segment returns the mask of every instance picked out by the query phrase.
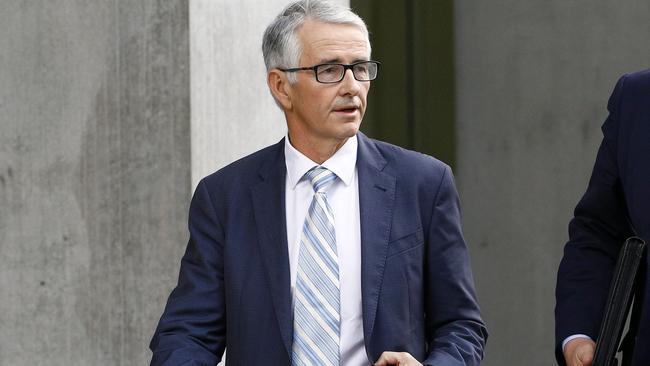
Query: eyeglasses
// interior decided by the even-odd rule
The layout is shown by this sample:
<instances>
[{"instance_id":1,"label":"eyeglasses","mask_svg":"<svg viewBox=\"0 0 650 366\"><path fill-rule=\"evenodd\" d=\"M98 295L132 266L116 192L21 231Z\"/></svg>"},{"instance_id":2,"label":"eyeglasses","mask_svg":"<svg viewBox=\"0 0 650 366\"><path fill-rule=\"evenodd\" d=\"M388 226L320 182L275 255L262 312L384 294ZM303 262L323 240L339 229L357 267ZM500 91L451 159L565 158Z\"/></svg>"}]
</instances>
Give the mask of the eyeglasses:
<instances>
[{"instance_id":1,"label":"eyeglasses","mask_svg":"<svg viewBox=\"0 0 650 366\"><path fill-rule=\"evenodd\" d=\"M286 72L294 72L306 70L312 70L315 74L316 80L321 83L337 83L344 79L346 70L351 69L354 77L358 81L370 81L376 79L380 62L374 61L360 61L351 64L329 63L321 64L310 67L292 68L285 69L279 68L279 70Z\"/></svg>"}]
</instances>

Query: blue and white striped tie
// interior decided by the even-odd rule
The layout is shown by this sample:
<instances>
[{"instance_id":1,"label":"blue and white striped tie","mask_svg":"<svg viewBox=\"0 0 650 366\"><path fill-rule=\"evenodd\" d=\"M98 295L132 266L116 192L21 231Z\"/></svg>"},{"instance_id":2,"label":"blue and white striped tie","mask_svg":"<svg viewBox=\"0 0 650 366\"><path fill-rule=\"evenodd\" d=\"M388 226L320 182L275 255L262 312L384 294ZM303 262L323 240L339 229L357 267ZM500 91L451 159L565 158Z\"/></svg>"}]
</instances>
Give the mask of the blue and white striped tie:
<instances>
[{"instance_id":1,"label":"blue and white striped tie","mask_svg":"<svg viewBox=\"0 0 650 366\"><path fill-rule=\"evenodd\" d=\"M312 365L339 365L340 352L339 348L340 332L340 296L338 259L333 216L332 210L327 200L326 190L337 176L325 168L319 166L313 168L304 175L310 180L315 192L304 223L301 238L294 296L294 332L292 352L292 362L293 366Z\"/></svg>"}]
</instances>

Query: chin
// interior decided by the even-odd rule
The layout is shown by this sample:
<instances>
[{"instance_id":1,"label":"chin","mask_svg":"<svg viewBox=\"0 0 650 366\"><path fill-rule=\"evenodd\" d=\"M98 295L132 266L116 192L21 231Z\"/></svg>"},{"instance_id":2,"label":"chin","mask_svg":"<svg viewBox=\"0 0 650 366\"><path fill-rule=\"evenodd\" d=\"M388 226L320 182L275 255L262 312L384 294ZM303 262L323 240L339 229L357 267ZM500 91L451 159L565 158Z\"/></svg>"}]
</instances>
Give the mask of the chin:
<instances>
[{"instance_id":1,"label":"chin","mask_svg":"<svg viewBox=\"0 0 650 366\"><path fill-rule=\"evenodd\" d=\"M350 123L342 132L341 134L342 138L349 138L354 136L358 133L360 125L359 123Z\"/></svg>"}]
</instances>

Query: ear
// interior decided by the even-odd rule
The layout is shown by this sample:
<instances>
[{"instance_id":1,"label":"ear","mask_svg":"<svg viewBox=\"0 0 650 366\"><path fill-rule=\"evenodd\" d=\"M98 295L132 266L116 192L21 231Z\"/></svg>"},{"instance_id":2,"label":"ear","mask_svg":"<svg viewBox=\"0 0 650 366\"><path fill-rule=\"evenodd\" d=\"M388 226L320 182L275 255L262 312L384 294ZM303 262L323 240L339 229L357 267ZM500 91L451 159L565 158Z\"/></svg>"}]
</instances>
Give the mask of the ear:
<instances>
[{"instance_id":1,"label":"ear","mask_svg":"<svg viewBox=\"0 0 650 366\"><path fill-rule=\"evenodd\" d=\"M288 110L292 108L291 91L291 86L287 78L285 73L277 69L273 69L268 72L267 77L267 83L272 94L278 103L282 106L284 110Z\"/></svg>"}]
</instances>

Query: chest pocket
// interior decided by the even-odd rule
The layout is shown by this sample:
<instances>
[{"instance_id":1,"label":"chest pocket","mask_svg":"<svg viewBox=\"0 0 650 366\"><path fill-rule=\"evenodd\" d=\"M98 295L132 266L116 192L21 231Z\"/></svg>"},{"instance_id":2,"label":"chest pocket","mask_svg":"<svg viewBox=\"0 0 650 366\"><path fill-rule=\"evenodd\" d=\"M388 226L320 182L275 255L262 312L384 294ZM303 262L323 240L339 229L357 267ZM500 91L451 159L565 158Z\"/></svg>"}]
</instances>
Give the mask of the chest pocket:
<instances>
[{"instance_id":1,"label":"chest pocket","mask_svg":"<svg viewBox=\"0 0 650 366\"><path fill-rule=\"evenodd\" d=\"M387 257L389 258L401 254L410 250L418 247L422 245L424 241L423 238L423 232L421 228L416 230L416 231L401 237L392 241L388 245L388 252Z\"/></svg>"}]
</instances>

